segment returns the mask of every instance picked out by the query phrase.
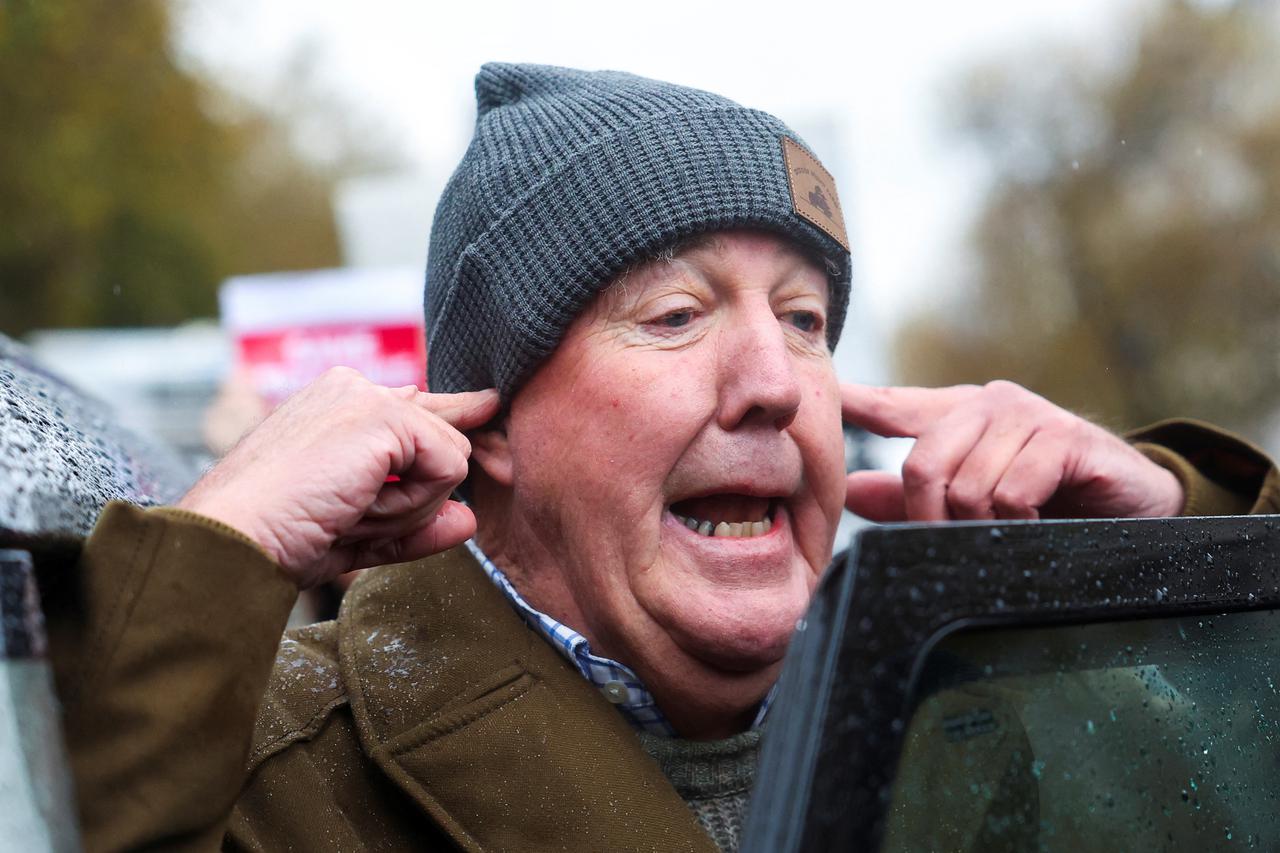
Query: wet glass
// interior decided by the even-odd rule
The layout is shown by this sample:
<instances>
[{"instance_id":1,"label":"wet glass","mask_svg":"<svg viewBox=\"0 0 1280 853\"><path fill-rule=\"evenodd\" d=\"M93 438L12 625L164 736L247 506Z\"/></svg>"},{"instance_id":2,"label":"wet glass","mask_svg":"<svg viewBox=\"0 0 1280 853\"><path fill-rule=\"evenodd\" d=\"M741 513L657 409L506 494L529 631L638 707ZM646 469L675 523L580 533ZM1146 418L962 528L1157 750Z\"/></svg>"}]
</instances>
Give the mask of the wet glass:
<instances>
[{"instance_id":1,"label":"wet glass","mask_svg":"<svg viewBox=\"0 0 1280 853\"><path fill-rule=\"evenodd\" d=\"M1280 658L1280 612L1254 612L1044 628L965 631L944 640L928 655L922 668L887 820L884 850L1061 851L1272 849L1280 837L1280 696L1276 663Z\"/></svg>"},{"instance_id":2,"label":"wet glass","mask_svg":"<svg viewBox=\"0 0 1280 853\"><path fill-rule=\"evenodd\" d=\"M80 849L70 775L59 723L60 718L30 555L25 551L0 547L0 840L0 849L41 853L69 853Z\"/></svg>"}]
</instances>

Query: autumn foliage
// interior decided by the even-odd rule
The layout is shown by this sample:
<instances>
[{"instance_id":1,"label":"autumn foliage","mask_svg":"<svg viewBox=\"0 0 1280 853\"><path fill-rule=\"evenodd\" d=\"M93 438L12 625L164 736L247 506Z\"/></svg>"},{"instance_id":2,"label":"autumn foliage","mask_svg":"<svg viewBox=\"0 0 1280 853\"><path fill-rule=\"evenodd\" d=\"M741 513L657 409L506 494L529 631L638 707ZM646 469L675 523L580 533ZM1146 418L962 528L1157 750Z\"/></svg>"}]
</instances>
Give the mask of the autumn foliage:
<instances>
[{"instance_id":1,"label":"autumn foliage","mask_svg":"<svg viewBox=\"0 0 1280 853\"><path fill-rule=\"evenodd\" d=\"M979 68L959 87L959 139L976 144L993 171L991 189L971 232L972 264L962 302L920 312L901 332L895 348L900 379L929 385L1011 377L1060 402L1124 428L1175 415L1197 416L1245 429L1256 426L1280 404L1280 89L1280 23L1271 4L1241 2L1233 5L1165 2L1134 21L1133 38L1121 55L1086 61L1082 53L1037 51L1018 60Z\"/></svg>"},{"instance_id":2,"label":"autumn foliage","mask_svg":"<svg viewBox=\"0 0 1280 853\"><path fill-rule=\"evenodd\" d=\"M11 0L0 4L0 288L0 332L19 334L38 327L165 324L216 313L216 286L230 273L329 266L339 261L330 197L335 175L300 155L275 111L250 106L184 66L172 47L171 5L161 0Z\"/></svg>"}]
</instances>

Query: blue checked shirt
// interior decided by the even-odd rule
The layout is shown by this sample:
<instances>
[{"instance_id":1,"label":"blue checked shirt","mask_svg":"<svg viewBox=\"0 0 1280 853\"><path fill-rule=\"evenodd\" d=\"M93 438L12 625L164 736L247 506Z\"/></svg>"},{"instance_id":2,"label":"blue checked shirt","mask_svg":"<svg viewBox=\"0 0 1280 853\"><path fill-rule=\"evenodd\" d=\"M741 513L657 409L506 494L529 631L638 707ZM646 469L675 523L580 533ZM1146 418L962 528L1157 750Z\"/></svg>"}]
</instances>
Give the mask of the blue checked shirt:
<instances>
[{"instance_id":1,"label":"blue checked shirt","mask_svg":"<svg viewBox=\"0 0 1280 853\"><path fill-rule=\"evenodd\" d=\"M587 637L529 605L503 573L471 539L465 545L492 581L505 595L519 614L555 648L622 713L624 717L635 729L654 735L673 737L676 733L648 691L629 667L615 661L592 654ZM752 728L762 725L774 694L772 689L761 705Z\"/></svg>"}]
</instances>

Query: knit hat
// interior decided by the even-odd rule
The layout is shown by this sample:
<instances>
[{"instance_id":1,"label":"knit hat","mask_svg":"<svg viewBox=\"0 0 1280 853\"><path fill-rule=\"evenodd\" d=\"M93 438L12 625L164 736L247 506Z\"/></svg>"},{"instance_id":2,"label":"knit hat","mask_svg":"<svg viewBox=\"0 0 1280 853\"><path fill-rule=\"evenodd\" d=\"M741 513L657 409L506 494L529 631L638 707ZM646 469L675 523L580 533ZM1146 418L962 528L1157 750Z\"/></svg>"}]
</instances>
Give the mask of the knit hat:
<instances>
[{"instance_id":1,"label":"knit hat","mask_svg":"<svg viewBox=\"0 0 1280 853\"><path fill-rule=\"evenodd\" d=\"M802 141L777 118L709 93L614 71L593 72L539 65L484 64L475 80L478 114L474 138L443 193L433 222L426 278L426 320L429 387L438 393L497 387L505 403L558 344L566 328L600 290L628 266L696 234L750 226L785 235L834 262L828 316L828 344L834 349L843 324L851 276L848 244L833 181Z\"/></svg>"}]
</instances>

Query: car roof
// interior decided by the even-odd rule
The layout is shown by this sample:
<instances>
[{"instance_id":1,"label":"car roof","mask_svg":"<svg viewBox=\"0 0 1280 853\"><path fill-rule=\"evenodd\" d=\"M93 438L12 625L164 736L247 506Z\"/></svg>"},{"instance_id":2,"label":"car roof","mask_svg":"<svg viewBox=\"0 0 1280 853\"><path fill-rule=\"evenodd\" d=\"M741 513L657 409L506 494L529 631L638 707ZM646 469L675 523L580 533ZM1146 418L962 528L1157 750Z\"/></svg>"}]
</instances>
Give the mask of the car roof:
<instances>
[{"instance_id":1,"label":"car roof","mask_svg":"<svg viewBox=\"0 0 1280 853\"><path fill-rule=\"evenodd\" d=\"M156 440L120 426L110 406L80 390L37 363L28 348L0 334L0 539L21 540L37 536L83 536L91 530L103 505L111 500L126 500L146 507L175 501L194 479L194 473L174 452Z\"/></svg>"}]
</instances>

